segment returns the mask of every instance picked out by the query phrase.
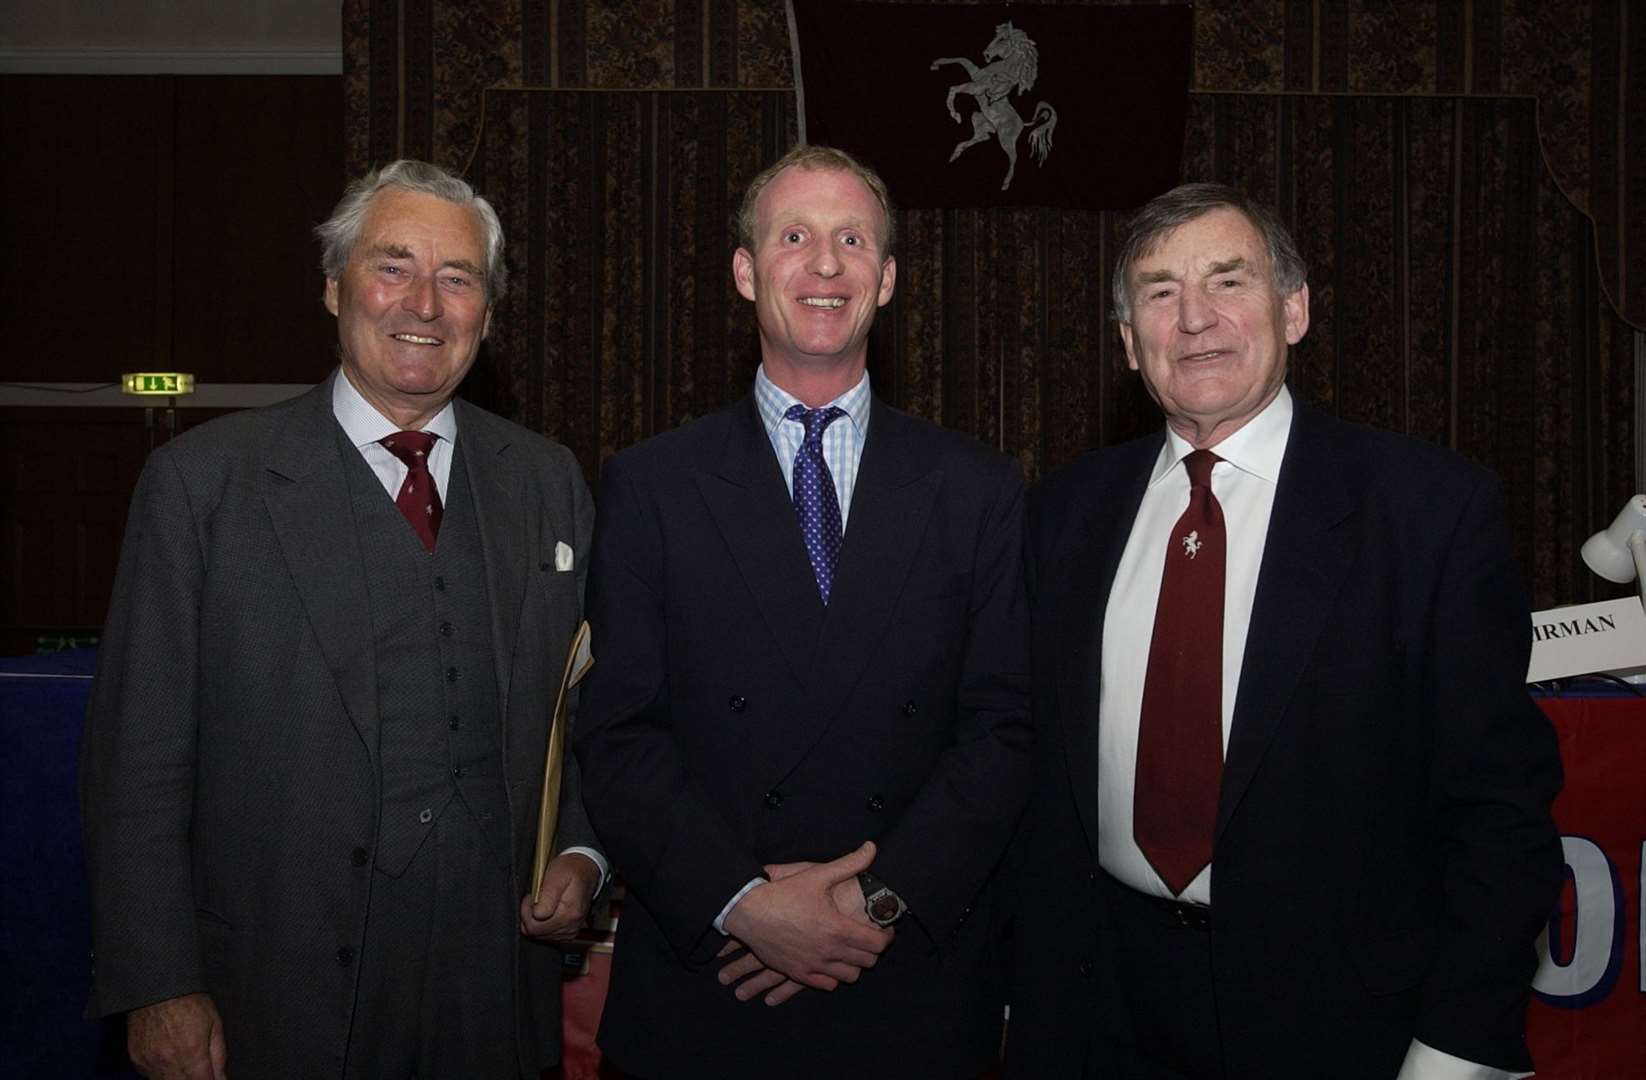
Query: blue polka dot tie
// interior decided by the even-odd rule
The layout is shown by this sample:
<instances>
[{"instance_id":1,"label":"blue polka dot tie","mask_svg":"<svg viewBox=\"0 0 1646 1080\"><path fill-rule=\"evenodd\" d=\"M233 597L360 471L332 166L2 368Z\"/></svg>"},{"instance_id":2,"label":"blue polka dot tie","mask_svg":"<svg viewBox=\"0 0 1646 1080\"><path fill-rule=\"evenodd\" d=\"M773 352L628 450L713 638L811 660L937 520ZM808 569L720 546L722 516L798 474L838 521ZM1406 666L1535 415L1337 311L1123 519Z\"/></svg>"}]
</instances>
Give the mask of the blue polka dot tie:
<instances>
[{"instance_id":1,"label":"blue polka dot tie","mask_svg":"<svg viewBox=\"0 0 1646 1080\"><path fill-rule=\"evenodd\" d=\"M803 405L795 404L786 411L785 418L803 423L805 430L804 442L796 454L793 469L793 500L804 544L812 566L822 601L828 603L843 535L839 502L832 475L825 460L822 447L822 435L830 423L847 414L836 406L809 410Z\"/></svg>"}]
</instances>

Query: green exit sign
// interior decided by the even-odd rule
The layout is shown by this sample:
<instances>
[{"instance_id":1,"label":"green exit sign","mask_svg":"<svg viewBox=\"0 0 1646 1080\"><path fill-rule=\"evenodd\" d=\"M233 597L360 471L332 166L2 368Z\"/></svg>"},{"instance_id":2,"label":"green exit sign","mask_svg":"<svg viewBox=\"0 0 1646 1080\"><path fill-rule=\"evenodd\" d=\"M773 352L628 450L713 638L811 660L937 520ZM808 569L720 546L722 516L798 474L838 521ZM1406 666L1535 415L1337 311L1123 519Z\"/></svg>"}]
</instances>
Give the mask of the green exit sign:
<instances>
[{"instance_id":1,"label":"green exit sign","mask_svg":"<svg viewBox=\"0 0 1646 1080\"><path fill-rule=\"evenodd\" d=\"M123 393L134 395L171 396L190 394L194 392L194 375L187 373L127 373L122 376Z\"/></svg>"}]
</instances>

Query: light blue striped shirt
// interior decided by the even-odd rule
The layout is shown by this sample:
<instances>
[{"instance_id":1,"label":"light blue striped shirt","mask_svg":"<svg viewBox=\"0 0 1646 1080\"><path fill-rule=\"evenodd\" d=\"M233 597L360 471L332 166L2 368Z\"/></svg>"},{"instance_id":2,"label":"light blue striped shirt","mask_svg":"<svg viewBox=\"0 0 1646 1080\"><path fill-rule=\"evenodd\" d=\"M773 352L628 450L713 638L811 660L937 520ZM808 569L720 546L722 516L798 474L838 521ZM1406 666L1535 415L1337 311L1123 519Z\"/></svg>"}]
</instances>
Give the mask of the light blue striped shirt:
<instances>
[{"instance_id":1,"label":"light blue striped shirt","mask_svg":"<svg viewBox=\"0 0 1646 1080\"><path fill-rule=\"evenodd\" d=\"M870 380L867 371L853 388L827 404L841 408L847 416L836 420L825 429L822 439L823 453L839 498L842 528L844 533L868 426L871 404ZM794 404L804 404L771 381L761 365L756 372L754 391L756 405L782 470L785 483L792 497L794 460L804 441L805 429L802 421L785 419L785 413Z\"/></svg>"}]
</instances>

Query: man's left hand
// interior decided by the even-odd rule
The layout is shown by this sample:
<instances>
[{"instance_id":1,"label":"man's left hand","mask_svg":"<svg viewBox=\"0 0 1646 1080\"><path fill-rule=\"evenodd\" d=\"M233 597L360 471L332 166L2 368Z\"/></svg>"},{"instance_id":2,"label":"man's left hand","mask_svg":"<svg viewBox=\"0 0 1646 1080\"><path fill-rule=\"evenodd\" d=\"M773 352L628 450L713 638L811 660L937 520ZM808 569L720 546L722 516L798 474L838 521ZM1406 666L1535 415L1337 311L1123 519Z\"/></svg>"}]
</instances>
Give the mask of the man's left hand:
<instances>
[{"instance_id":1,"label":"man's left hand","mask_svg":"<svg viewBox=\"0 0 1646 1080\"><path fill-rule=\"evenodd\" d=\"M539 899L535 903L529 893L521 900L519 921L521 932L527 936L542 940L571 941L587 917L593 896L600 882L600 872L592 860L580 854L568 853L555 857L545 867Z\"/></svg>"},{"instance_id":2,"label":"man's left hand","mask_svg":"<svg viewBox=\"0 0 1646 1080\"><path fill-rule=\"evenodd\" d=\"M755 954L734 938L721 949L717 958L737 957L721 968L718 977L722 985L735 985L734 995L741 1001L749 1001L763 994L765 1005L772 1006L783 1004L805 989L803 985L763 965ZM867 915L865 899L858 879L854 876L836 884L831 891L831 899L842 914L859 919L868 925L874 925ZM816 866L812 861L778 864L768 864L762 868L769 880L779 880Z\"/></svg>"}]
</instances>

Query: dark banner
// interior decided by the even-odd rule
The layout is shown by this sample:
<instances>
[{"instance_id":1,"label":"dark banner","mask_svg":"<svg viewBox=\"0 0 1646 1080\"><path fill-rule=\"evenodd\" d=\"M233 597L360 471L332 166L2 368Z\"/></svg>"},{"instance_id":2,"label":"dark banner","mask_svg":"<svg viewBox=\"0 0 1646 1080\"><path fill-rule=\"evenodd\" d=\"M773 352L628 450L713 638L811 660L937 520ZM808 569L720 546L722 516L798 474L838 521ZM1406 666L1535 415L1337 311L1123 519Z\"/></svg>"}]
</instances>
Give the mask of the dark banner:
<instances>
[{"instance_id":1,"label":"dark banner","mask_svg":"<svg viewBox=\"0 0 1646 1080\"><path fill-rule=\"evenodd\" d=\"M976 207L1036 205L1084 209L1127 209L1178 183L1192 48L1191 6L1114 7L1020 4L900 4L830 0L791 0L796 74L805 141L844 148L871 164L886 179L896 204L914 207Z\"/></svg>"}]
</instances>

